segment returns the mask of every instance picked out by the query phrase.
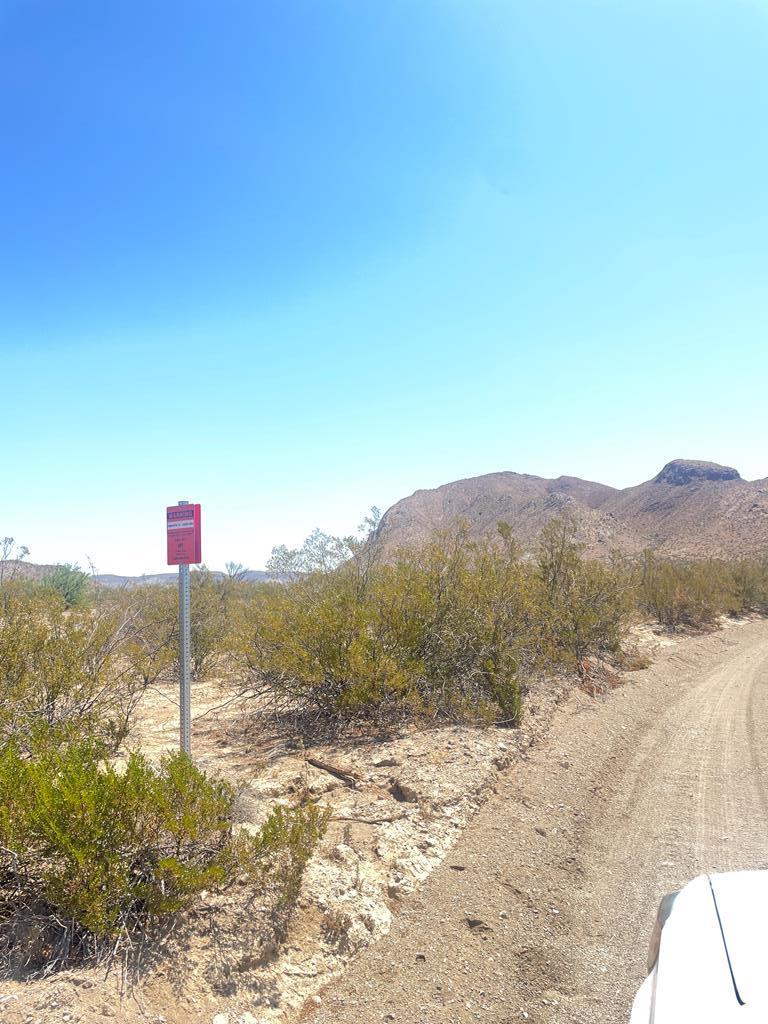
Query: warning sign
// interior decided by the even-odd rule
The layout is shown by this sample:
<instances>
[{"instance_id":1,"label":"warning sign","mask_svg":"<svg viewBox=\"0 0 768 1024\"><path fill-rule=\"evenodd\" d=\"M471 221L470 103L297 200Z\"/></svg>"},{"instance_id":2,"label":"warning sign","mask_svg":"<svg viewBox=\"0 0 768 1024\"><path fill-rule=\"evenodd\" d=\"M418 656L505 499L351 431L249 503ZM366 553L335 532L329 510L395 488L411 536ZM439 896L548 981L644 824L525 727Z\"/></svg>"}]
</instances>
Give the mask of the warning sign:
<instances>
[{"instance_id":1,"label":"warning sign","mask_svg":"<svg viewBox=\"0 0 768 1024\"><path fill-rule=\"evenodd\" d=\"M167 506L167 565L198 564L202 561L201 552L201 506L197 504Z\"/></svg>"}]
</instances>

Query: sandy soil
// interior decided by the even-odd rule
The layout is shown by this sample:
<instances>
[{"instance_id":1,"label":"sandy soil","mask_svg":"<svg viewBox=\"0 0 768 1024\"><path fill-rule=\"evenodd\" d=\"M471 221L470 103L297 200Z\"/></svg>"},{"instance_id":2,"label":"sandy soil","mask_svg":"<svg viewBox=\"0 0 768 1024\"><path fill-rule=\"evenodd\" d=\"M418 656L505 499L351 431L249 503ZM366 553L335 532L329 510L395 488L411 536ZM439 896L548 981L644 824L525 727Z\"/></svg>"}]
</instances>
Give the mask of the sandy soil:
<instances>
[{"instance_id":1,"label":"sandy soil","mask_svg":"<svg viewBox=\"0 0 768 1024\"><path fill-rule=\"evenodd\" d=\"M392 1021L404 1024L531 1021L618 1024L627 1020L632 997L643 976L649 937L659 897L703 871L768 867L768 621L755 621L661 650L652 668L635 673L603 703L575 693L558 714L545 741L510 771L446 860L398 918L388 936L353 964L341 984L327 988L313 1024Z\"/></svg>"}]
</instances>

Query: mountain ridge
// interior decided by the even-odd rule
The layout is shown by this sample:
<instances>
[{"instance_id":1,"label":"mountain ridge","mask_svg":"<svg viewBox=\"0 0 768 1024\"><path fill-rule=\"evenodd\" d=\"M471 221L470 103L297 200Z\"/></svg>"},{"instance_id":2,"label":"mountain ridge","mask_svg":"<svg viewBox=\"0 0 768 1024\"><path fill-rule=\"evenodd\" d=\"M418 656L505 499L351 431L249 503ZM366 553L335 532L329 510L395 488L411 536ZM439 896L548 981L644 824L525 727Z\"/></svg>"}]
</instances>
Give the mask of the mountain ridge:
<instances>
[{"instance_id":1,"label":"mountain ridge","mask_svg":"<svg viewBox=\"0 0 768 1024\"><path fill-rule=\"evenodd\" d=\"M459 520L467 521L472 537L495 536L499 521L508 522L517 541L525 550L533 547L543 527L552 519L566 514L575 521L577 536L589 555L603 558L615 549L633 555L649 547L668 557L738 557L768 550L768 480L745 481L734 468L700 460L673 459L650 481L622 489L569 475L551 479L506 470L455 481L430 489L421 489L395 503L382 518L377 533L386 551L418 544L436 529L448 528Z\"/></svg>"}]
</instances>

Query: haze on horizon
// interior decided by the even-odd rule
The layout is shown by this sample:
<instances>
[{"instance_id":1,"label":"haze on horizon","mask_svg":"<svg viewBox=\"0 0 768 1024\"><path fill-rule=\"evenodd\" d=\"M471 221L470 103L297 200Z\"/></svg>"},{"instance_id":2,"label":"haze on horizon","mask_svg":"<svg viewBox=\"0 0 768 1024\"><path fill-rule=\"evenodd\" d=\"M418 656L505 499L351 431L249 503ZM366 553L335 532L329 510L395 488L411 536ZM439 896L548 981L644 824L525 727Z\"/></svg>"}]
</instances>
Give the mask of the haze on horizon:
<instances>
[{"instance_id":1,"label":"haze on horizon","mask_svg":"<svg viewBox=\"0 0 768 1024\"><path fill-rule=\"evenodd\" d=\"M511 5L498 0L353 5L347 0L153 5L8 1L0 10L0 348L4 383L0 417L4 447L0 532L28 545L33 562L92 560L100 572L164 572L164 508L182 497L203 503L205 561L217 569L230 559L261 568L274 544L298 544L313 527L348 534L374 504L383 509L416 489L502 469L551 477L567 474L622 487L648 480L673 458L711 460L735 467L746 480L767 477L766 437L768 141L762 127L768 94L768 8L758 2L668 0Z\"/></svg>"}]
</instances>

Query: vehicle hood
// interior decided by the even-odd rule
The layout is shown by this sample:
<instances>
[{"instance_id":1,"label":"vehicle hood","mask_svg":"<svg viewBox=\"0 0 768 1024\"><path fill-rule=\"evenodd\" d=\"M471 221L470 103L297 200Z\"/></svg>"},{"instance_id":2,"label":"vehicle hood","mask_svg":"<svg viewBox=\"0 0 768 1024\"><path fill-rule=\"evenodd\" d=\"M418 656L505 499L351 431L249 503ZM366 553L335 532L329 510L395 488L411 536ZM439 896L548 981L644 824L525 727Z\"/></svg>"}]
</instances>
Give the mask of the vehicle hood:
<instances>
[{"instance_id":1,"label":"vehicle hood","mask_svg":"<svg viewBox=\"0 0 768 1024\"><path fill-rule=\"evenodd\" d=\"M718 1022L768 1020L768 959L766 955L766 937L768 918L768 871L747 871L700 876L681 890L662 932L656 969L646 983L653 987L651 1021L655 1024L682 1024L687 1021Z\"/></svg>"}]
</instances>

